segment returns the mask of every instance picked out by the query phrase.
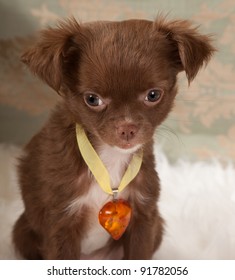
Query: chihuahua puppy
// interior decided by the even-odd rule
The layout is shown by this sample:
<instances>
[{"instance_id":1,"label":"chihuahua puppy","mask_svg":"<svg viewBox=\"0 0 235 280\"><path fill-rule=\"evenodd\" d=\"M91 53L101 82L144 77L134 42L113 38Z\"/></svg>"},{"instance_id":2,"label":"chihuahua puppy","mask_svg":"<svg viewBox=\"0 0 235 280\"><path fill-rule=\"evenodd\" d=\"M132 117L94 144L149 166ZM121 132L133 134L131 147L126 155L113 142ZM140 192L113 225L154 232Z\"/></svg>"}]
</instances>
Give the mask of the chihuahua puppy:
<instances>
[{"instance_id":1,"label":"chihuahua puppy","mask_svg":"<svg viewBox=\"0 0 235 280\"><path fill-rule=\"evenodd\" d=\"M17 250L26 259L73 259L90 258L111 259L115 258L134 259L150 259L162 241L163 223L157 205L160 189L159 177L155 169L155 161L153 153L153 136L155 130L167 116L173 105L177 90L177 74L184 70L190 84L204 63L208 62L214 51L210 37L199 33L187 20L169 21L160 16L156 21L140 20L129 20L118 22L96 22L80 24L73 18L59 24L57 28L49 28L42 31L37 44L23 54L22 59L29 69L56 91L62 98L42 130L34 136L25 148L19 163L19 181L25 209L15 224L13 231L13 241ZM100 187L83 159L76 140L76 124L82 126L90 142L109 172L111 182L114 187L118 185L134 154L143 149L143 158L140 170L137 175L118 196L128 201L132 209L131 221L126 231L118 241L113 240L99 224L97 217L100 209L111 198Z\"/></svg>"}]
</instances>

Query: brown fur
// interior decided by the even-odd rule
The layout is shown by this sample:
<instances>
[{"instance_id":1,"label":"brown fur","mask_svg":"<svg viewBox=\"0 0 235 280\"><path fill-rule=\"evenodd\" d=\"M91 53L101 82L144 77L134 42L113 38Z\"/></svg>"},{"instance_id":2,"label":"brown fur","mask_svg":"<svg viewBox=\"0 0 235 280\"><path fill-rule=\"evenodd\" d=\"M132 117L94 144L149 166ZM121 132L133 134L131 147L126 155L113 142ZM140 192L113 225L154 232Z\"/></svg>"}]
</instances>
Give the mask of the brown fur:
<instances>
[{"instance_id":1,"label":"brown fur","mask_svg":"<svg viewBox=\"0 0 235 280\"><path fill-rule=\"evenodd\" d=\"M15 225L13 232L13 239L17 250L27 259L79 259L81 255L81 243L88 227L89 219L89 205L84 205L81 211L68 214L66 210L71 201L81 198L90 190L93 179L89 176L87 167L80 153L75 137L75 124L80 123L84 129L97 152L104 143L126 149L128 145L132 147L140 143L144 151L144 157L140 172L128 186L130 203L134 213L127 231L119 241L111 241L109 249L114 244L122 244L124 248L124 259L150 259L161 242L163 230L163 222L159 214L156 203L158 199L160 188L159 179L155 169L152 140L155 129L166 117L172 108L177 89L177 74L181 71L185 71L189 82L193 80L201 66L209 60L214 51L208 36L202 35L187 21L168 21L162 17L153 22L145 20L129 20L121 22L99 22L79 24L73 19L63 22L56 28L50 28L42 31L38 43L24 54L22 59L32 71L62 96L62 100L54 110L49 120L40 132L31 139L19 164L19 178L25 210ZM94 92L106 101L104 108L87 106L84 101L85 92ZM145 102L146 90L159 87L163 94L158 102L153 103ZM142 197L142 201L138 200L137 193Z\"/></svg>"}]
</instances>

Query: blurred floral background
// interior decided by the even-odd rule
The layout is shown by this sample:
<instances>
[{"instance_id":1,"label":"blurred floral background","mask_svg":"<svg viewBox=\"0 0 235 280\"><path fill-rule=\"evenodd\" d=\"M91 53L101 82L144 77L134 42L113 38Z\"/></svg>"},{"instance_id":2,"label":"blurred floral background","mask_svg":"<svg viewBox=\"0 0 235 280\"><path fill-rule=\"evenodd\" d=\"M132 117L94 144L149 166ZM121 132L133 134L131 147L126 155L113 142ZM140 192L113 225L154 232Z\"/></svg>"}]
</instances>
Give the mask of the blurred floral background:
<instances>
[{"instance_id":1,"label":"blurred floral background","mask_svg":"<svg viewBox=\"0 0 235 280\"><path fill-rule=\"evenodd\" d=\"M48 1L44 0L0 0L0 142L22 145L26 143L34 133L38 131L47 118L50 110L55 104L59 98L51 89L30 73L20 62L20 55L24 49L34 42L35 32L44 27L49 25L53 26L58 19L73 15L80 21L109 20L121 20L131 18L144 18L153 20L159 12L167 13L169 18L184 18L192 20L196 25L200 25L200 30L204 33L213 34L218 51L211 61L206 69L202 69L189 88L183 72L179 77L179 93L176 100L174 109L166 122L157 130L156 137L157 141L166 153L169 159L173 161L179 158L186 158L192 160L204 160L215 158L225 161L230 160L235 161L235 40L235 0L148 0L144 1L138 0L52 0Z\"/></svg>"}]
</instances>

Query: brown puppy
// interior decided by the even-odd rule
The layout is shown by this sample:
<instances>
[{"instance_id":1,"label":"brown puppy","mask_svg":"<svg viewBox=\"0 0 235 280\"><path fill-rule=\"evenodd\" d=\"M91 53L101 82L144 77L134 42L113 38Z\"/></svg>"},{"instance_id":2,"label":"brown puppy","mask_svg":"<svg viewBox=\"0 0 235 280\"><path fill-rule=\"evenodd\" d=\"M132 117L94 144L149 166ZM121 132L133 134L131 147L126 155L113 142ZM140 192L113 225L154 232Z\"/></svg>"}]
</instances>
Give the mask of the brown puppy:
<instances>
[{"instance_id":1,"label":"brown puppy","mask_svg":"<svg viewBox=\"0 0 235 280\"><path fill-rule=\"evenodd\" d=\"M145 20L130 20L119 22L98 22L79 24L73 19L60 24L58 28L50 28L42 32L38 43L23 55L23 60L31 70L62 96L62 100L53 112L49 120L41 131L35 135L25 148L25 153L19 164L19 178L25 210L16 223L13 232L13 239L17 250L27 259L64 259L99 258L151 259L153 253L158 247L162 239L163 223L156 205L159 195L159 179L155 169L153 150L153 135L156 128L166 117L172 108L177 90L177 74L181 71L185 70L189 83L193 80L201 66L209 60L214 51L208 36L202 35L187 21L170 21L160 18L153 22ZM118 185L134 153L143 148L144 153L142 165L138 174L119 196L129 201L133 211L130 223L126 231L119 241L113 241L105 230L99 225L97 217L99 210L110 198L99 186L89 170L81 155L76 139L75 123L81 124L93 146L108 170L114 188ZM123 247L123 256L118 256L119 247Z\"/></svg>"}]
</instances>

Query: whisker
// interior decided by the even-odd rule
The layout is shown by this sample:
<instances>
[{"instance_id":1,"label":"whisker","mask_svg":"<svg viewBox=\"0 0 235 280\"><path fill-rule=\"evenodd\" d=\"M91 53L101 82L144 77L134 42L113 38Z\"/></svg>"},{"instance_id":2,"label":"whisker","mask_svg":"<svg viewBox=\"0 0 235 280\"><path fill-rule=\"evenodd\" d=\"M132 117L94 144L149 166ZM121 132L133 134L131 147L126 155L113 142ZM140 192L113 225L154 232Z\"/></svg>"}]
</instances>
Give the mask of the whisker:
<instances>
[{"instance_id":1,"label":"whisker","mask_svg":"<svg viewBox=\"0 0 235 280\"><path fill-rule=\"evenodd\" d=\"M172 142L173 140L173 143L176 138L178 140L176 141L182 145L184 145L184 143L182 141L182 140L178 134L173 129L168 126L164 124L163 124L157 128L156 133L155 132L156 137L160 136L161 137L167 139L167 141ZM173 139L172 137L173 135Z\"/></svg>"}]
</instances>

